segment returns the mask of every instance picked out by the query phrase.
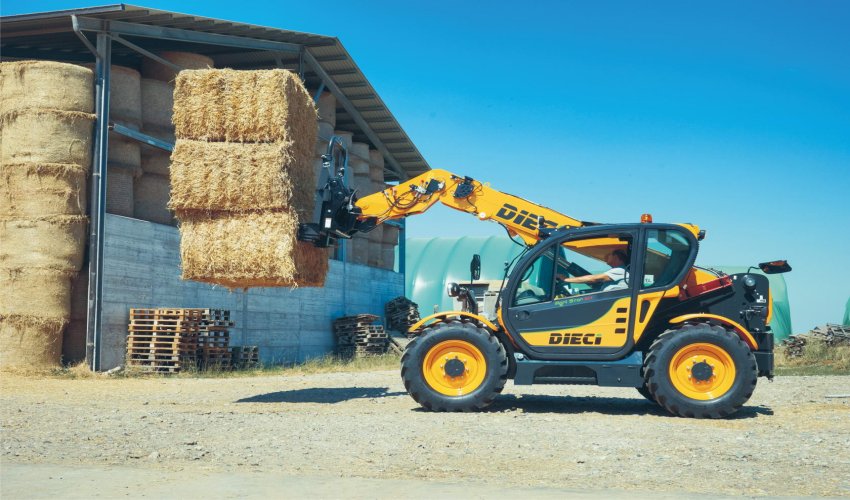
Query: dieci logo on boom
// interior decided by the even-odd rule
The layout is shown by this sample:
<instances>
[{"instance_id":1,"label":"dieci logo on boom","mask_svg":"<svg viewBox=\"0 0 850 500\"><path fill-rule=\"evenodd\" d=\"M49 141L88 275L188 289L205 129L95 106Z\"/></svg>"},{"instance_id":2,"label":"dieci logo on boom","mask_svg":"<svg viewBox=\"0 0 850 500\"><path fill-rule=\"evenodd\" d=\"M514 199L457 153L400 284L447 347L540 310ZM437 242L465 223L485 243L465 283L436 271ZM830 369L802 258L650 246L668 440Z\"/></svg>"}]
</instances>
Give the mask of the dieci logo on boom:
<instances>
[{"instance_id":1,"label":"dieci logo on boom","mask_svg":"<svg viewBox=\"0 0 850 500\"><path fill-rule=\"evenodd\" d=\"M563 334L559 333L551 333L549 339L549 345L600 345L603 336L591 333L567 333Z\"/></svg>"},{"instance_id":2,"label":"dieci logo on boom","mask_svg":"<svg viewBox=\"0 0 850 500\"><path fill-rule=\"evenodd\" d=\"M496 212L496 217L524 227L531 230L535 230L539 228L537 226L538 214L530 213L526 210L520 210L516 207L506 203ZM544 228L553 228L557 226L554 222L546 220L543 224Z\"/></svg>"}]
</instances>

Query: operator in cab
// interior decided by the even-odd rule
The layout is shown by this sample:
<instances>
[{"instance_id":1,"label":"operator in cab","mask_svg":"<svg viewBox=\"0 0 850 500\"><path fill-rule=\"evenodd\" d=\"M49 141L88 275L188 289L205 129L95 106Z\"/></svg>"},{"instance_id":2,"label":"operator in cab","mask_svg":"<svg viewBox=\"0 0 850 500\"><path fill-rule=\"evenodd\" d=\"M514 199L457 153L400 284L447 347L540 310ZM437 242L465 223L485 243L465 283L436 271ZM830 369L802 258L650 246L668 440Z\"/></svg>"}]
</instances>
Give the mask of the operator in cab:
<instances>
[{"instance_id":1,"label":"operator in cab","mask_svg":"<svg viewBox=\"0 0 850 500\"><path fill-rule=\"evenodd\" d=\"M606 256L605 261L612 268L603 273L574 277L567 277L561 274L556 275L558 280L565 283L600 283L604 285L601 291L607 291L623 289L627 288L627 282L629 274L626 268L629 260L626 252L617 248Z\"/></svg>"}]
</instances>

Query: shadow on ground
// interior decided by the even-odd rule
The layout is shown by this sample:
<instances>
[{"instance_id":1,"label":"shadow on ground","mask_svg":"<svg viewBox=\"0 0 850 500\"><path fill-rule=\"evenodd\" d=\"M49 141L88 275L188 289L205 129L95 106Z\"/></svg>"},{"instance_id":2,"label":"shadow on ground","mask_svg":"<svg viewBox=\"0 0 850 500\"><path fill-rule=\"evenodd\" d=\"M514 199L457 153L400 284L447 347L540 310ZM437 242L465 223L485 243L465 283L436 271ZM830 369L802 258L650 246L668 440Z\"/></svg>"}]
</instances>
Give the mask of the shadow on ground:
<instances>
[{"instance_id":1,"label":"shadow on ground","mask_svg":"<svg viewBox=\"0 0 850 500\"><path fill-rule=\"evenodd\" d=\"M355 399L388 397L405 395L405 392L390 392L388 387L345 387L343 388L311 388L274 392L241 399L236 403L320 403L333 404Z\"/></svg>"},{"instance_id":2,"label":"shadow on ground","mask_svg":"<svg viewBox=\"0 0 850 500\"><path fill-rule=\"evenodd\" d=\"M599 413L609 415L637 415L674 416L656 404L640 398L597 397L593 396L581 397L537 395L500 395L487 410L494 412L507 412L520 410L529 413L553 413L562 414ZM744 406L734 414L726 419L737 419L752 418L762 415L773 415L773 409L763 406Z\"/></svg>"}]
</instances>

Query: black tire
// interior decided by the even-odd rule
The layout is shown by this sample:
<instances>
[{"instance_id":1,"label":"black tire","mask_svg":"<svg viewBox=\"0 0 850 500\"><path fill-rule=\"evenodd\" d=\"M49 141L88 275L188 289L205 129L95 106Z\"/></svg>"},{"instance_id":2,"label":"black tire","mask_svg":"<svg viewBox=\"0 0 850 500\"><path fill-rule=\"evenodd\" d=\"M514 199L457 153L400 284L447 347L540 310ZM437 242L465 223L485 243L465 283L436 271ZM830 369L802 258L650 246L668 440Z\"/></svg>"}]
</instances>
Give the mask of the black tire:
<instances>
[{"instance_id":1,"label":"black tire","mask_svg":"<svg viewBox=\"0 0 850 500\"><path fill-rule=\"evenodd\" d=\"M735 334L726 330L722 327L702 323L685 325L678 329L666 332L655 340L644 363L644 377L645 385L656 402L672 414L684 417L699 418L723 418L735 413L751 396L755 388L757 379L757 367L755 358L747 345ZM730 388L718 397L704 400L691 398L677 389L669 374L669 368L677 352L690 345L699 343L708 344L723 351L730 357L736 370Z\"/></svg>"},{"instance_id":2,"label":"black tire","mask_svg":"<svg viewBox=\"0 0 850 500\"><path fill-rule=\"evenodd\" d=\"M410 396L425 409L433 411L473 411L483 409L490 405L503 388L507 380L508 362L505 350L499 340L485 329L469 322L451 321L446 323L439 323L426 329L409 343L401 359L401 377ZM451 340L464 341L476 347L481 353L486 363L483 380L474 390L461 396L450 396L439 392L429 385L423 372L423 363L430 350L439 344Z\"/></svg>"},{"instance_id":3,"label":"black tire","mask_svg":"<svg viewBox=\"0 0 850 500\"><path fill-rule=\"evenodd\" d=\"M644 398L653 403L657 404L657 402L651 393L646 385L636 388L636 389Z\"/></svg>"}]
</instances>

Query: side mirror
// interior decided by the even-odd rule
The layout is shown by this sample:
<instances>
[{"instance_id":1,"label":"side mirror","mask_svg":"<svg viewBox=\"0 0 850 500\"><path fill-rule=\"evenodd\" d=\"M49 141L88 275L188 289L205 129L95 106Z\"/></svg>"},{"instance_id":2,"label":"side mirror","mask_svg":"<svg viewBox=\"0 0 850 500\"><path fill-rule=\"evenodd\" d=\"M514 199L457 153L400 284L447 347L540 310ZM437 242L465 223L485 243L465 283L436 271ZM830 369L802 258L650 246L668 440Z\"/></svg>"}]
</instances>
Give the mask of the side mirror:
<instances>
[{"instance_id":1,"label":"side mirror","mask_svg":"<svg viewBox=\"0 0 850 500\"><path fill-rule=\"evenodd\" d=\"M775 261L766 262L758 264L758 267L766 274L776 274L788 272L792 270L791 266L787 262L786 260L777 260Z\"/></svg>"},{"instance_id":2,"label":"side mirror","mask_svg":"<svg viewBox=\"0 0 850 500\"><path fill-rule=\"evenodd\" d=\"M481 263L481 258L479 254L474 254L471 261L470 265L471 279L473 281L480 279Z\"/></svg>"}]
</instances>

